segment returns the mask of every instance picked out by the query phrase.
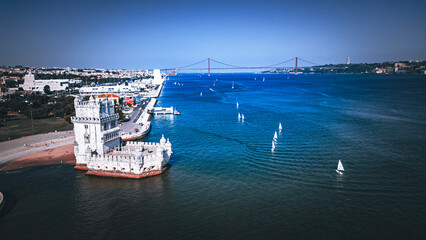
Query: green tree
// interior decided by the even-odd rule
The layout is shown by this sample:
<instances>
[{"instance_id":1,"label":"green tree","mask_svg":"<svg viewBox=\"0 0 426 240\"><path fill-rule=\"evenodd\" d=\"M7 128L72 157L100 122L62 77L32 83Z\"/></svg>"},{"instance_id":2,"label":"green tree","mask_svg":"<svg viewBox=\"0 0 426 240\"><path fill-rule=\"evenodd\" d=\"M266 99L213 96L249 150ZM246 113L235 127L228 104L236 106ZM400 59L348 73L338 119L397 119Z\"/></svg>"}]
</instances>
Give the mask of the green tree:
<instances>
[{"instance_id":1,"label":"green tree","mask_svg":"<svg viewBox=\"0 0 426 240\"><path fill-rule=\"evenodd\" d=\"M7 118L7 109L3 107L0 107L0 120L3 121L4 121L5 118Z\"/></svg>"}]
</instances>

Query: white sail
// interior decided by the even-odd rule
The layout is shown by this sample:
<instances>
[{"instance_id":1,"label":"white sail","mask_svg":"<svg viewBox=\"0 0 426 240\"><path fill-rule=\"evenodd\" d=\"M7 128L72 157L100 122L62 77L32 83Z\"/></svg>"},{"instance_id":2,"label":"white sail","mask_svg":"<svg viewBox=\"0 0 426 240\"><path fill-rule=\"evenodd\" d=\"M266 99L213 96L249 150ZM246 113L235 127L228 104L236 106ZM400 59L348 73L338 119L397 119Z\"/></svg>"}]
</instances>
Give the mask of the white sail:
<instances>
[{"instance_id":1,"label":"white sail","mask_svg":"<svg viewBox=\"0 0 426 240\"><path fill-rule=\"evenodd\" d=\"M239 107L239 103L237 101L236 106L238 110Z\"/></svg>"},{"instance_id":2,"label":"white sail","mask_svg":"<svg viewBox=\"0 0 426 240\"><path fill-rule=\"evenodd\" d=\"M243 121L244 119L244 115L243 113L241 117L242 119Z\"/></svg>"},{"instance_id":3,"label":"white sail","mask_svg":"<svg viewBox=\"0 0 426 240\"><path fill-rule=\"evenodd\" d=\"M200 96L202 96L202 92L201 91Z\"/></svg>"},{"instance_id":4,"label":"white sail","mask_svg":"<svg viewBox=\"0 0 426 240\"><path fill-rule=\"evenodd\" d=\"M273 140L272 142L272 146L271 151L274 151L275 147L275 144Z\"/></svg>"},{"instance_id":5,"label":"white sail","mask_svg":"<svg viewBox=\"0 0 426 240\"><path fill-rule=\"evenodd\" d=\"M339 159L337 170L340 171L344 171L344 168L340 160Z\"/></svg>"},{"instance_id":6,"label":"white sail","mask_svg":"<svg viewBox=\"0 0 426 240\"><path fill-rule=\"evenodd\" d=\"M275 130L274 139L275 141L277 138L277 132Z\"/></svg>"},{"instance_id":7,"label":"white sail","mask_svg":"<svg viewBox=\"0 0 426 240\"><path fill-rule=\"evenodd\" d=\"M234 89L234 81L232 84L232 89Z\"/></svg>"},{"instance_id":8,"label":"white sail","mask_svg":"<svg viewBox=\"0 0 426 240\"><path fill-rule=\"evenodd\" d=\"M241 115L242 114L238 113L238 119L241 119Z\"/></svg>"},{"instance_id":9,"label":"white sail","mask_svg":"<svg viewBox=\"0 0 426 240\"><path fill-rule=\"evenodd\" d=\"M265 80L265 76L263 79L263 83Z\"/></svg>"},{"instance_id":10,"label":"white sail","mask_svg":"<svg viewBox=\"0 0 426 240\"><path fill-rule=\"evenodd\" d=\"M281 131L282 130L282 126L280 122L279 124L279 130Z\"/></svg>"}]
</instances>

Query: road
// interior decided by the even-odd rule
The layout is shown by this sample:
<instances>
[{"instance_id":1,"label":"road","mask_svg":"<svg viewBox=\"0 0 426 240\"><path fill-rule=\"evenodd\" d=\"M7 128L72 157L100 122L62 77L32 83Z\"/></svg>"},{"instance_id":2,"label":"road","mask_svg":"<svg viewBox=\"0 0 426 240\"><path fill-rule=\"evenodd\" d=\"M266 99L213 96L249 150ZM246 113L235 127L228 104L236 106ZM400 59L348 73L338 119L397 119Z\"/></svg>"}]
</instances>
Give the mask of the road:
<instances>
[{"instance_id":1,"label":"road","mask_svg":"<svg viewBox=\"0 0 426 240\"><path fill-rule=\"evenodd\" d=\"M137 123L136 122L143 112L145 108L148 104L150 100L149 98L146 102L145 100L144 102L139 104L133 108L133 112L129 114L130 118L130 120L126 122L122 122L120 126L120 128L123 132L127 132L134 133L134 129L137 128L141 129L141 125L140 125Z\"/></svg>"}]
</instances>

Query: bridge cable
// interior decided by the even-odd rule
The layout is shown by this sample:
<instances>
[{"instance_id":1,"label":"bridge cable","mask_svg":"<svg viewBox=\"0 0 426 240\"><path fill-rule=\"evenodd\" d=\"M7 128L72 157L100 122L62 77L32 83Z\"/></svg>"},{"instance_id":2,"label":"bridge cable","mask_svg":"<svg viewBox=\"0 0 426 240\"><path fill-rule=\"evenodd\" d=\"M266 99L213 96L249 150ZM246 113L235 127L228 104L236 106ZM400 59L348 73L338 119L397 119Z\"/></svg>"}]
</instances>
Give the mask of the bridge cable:
<instances>
[{"instance_id":1,"label":"bridge cable","mask_svg":"<svg viewBox=\"0 0 426 240\"><path fill-rule=\"evenodd\" d=\"M270 65L264 66L267 67L272 67L286 63L292 61L296 59L294 58L290 59L285 61Z\"/></svg>"},{"instance_id":2,"label":"bridge cable","mask_svg":"<svg viewBox=\"0 0 426 240\"><path fill-rule=\"evenodd\" d=\"M301 58L298 58L298 59L303 61L309 64L312 64L313 66L317 66L321 65L319 64L305 60Z\"/></svg>"},{"instance_id":3,"label":"bridge cable","mask_svg":"<svg viewBox=\"0 0 426 240\"><path fill-rule=\"evenodd\" d=\"M238 68L245 68L247 67L238 66L225 63L218 61L214 59L212 59L210 58L211 61L224 65L231 67Z\"/></svg>"},{"instance_id":4,"label":"bridge cable","mask_svg":"<svg viewBox=\"0 0 426 240\"><path fill-rule=\"evenodd\" d=\"M198 64L208 60L207 58L205 59L204 59L198 62L191 64L179 67L174 68L176 69L180 69L190 67Z\"/></svg>"}]
</instances>

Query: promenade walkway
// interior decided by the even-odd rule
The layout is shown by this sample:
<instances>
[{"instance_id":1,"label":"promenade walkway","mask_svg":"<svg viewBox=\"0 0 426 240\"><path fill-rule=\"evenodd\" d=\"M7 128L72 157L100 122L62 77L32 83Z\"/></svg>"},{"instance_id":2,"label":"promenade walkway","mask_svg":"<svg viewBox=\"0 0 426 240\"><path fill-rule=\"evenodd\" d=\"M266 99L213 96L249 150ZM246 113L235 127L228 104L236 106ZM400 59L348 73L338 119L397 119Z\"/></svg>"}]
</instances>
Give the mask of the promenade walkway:
<instances>
[{"instance_id":1,"label":"promenade walkway","mask_svg":"<svg viewBox=\"0 0 426 240\"><path fill-rule=\"evenodd\" d=\"M70 144L74 143L74 133L72 130L70 131L54 132L23 137L18 139L15 139L10 141L0 142L0 165L2 165L16 159L29 154Z\"/></svg>"}]
</instances>

